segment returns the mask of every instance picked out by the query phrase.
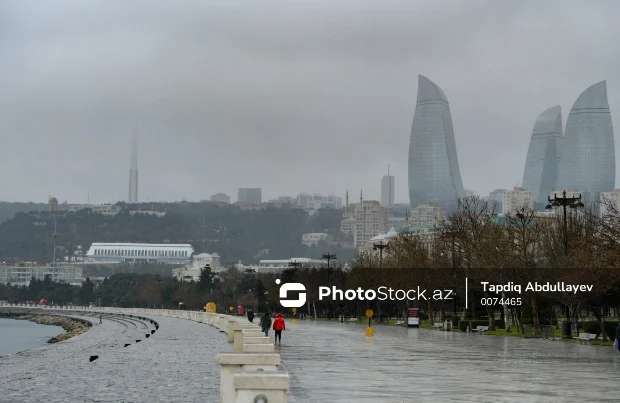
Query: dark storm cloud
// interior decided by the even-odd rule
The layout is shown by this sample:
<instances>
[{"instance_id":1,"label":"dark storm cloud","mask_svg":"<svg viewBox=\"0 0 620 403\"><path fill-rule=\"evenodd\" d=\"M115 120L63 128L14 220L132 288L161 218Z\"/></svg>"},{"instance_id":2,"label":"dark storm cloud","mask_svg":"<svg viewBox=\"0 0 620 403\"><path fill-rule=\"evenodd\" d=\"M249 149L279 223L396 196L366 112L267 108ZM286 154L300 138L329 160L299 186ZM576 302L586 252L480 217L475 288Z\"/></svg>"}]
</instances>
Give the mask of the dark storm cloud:
<instances>
[{"instance_id":1,"label":"dark storm cloud","mask_svg":"<svg viewBox=\"0 0 620 403\"><path fill-rule=\"evenodd\" d=\"M140 199L199 200L222 190L236 198L236 187L261 186L265 198L305 191L343 194L347 187L354 200L362 187L366 198L378 198L380 178L388 168L396 175L397 201L407 201L407 166L409 135L416 100L417 74L424 74L441 86L450 101L464 186L481 194L520 183L531 129L538 114L552 104L562 104L564 120L578 94L593 83L607 78L612 116L620 112L620 56L615 40L620 34L615 22L620 6L616 1L342 1L130 1L0 1L0 132L4 141L0 200L45 199L49 191L60 200L80 201L114 201L127 198L131 134L137 126L139 138Z\"/></svg>"}]
</instances>

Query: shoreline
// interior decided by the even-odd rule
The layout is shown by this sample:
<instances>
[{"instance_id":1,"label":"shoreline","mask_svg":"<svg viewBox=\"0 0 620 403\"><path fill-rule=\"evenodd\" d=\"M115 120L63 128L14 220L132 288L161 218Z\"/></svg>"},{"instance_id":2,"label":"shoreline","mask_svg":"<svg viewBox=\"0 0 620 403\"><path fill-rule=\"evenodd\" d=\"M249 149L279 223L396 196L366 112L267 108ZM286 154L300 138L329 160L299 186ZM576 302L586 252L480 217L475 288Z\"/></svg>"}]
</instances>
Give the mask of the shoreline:
<instances>
[{"instance_id":1,"label":"shoreline","mask_svg":"<svg viewBox=\"0 0 620 403\"><path fill-rule=\"evenodd\" d=\"M72 338L85 332L91 328L92 324L85 320L58 315L46 314L35 314L29 313L27 314L16 314L14 315L0 314L0 317L9 319L24 320L44 325L50 325L62 327L65 332L52 337L47 342L48 344L52 344Z\"/></svg>"}]
</instances>

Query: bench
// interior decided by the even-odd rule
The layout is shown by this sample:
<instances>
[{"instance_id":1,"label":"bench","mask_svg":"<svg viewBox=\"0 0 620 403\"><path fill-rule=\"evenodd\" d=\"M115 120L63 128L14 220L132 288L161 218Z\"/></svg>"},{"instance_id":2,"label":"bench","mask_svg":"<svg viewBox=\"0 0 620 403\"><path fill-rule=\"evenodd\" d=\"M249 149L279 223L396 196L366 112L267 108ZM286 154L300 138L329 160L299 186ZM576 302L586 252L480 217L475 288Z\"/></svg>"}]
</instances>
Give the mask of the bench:
<instances>
[{"instance_id":1,"label":"bench","mask_svg":"<svg viewBox=\"0 0 620 403\"><path fill-rule=\"evenodd\" d=\"M404 321L400 320L398 322L397 320L395 324L398 326L400 326L404 324Z\"/></svg>"},{"instance_id":2,"label":"bench","mask_svg":"<svg viewBox=\"0 0 620 403\"><path fill-rule=\"evenodd\" d=\"M357 322L358 320L358 318L356 317L352 317L348 319L349 324L350 323Z\"/></svg>"},{"instance_id":3,"label":"bench","mask_svg":"<svg viewBox=\"0 0 620 403\"><path fill-rule=\"evenodd\" d=\"M443 323L434 323L433 325L433 329L436 330L442 329L443 327Z\"/></svg>"},{"instance_id":4,"label":"bench","mask_svg":"<svg viewBox=\"0 0 620 403\"><path fill-rule=\"evenodd\" d=\"M478 332L483 333L487 331L488 331L489 326L478 326L474 329L472 329L472 332Z\"/></svg>"},{"instance_id":5,"label":"bench","mask_svg":"<svg viewBox=\"0 0 620 403\"><path fill-rule=\"evenodd\" d=\"M573 337L578 340L580 344L583 344L592 345L593 340L595 340L597 335L596 334L586 333L579 333L579 337Z\"/></svg>"}]
</instances>

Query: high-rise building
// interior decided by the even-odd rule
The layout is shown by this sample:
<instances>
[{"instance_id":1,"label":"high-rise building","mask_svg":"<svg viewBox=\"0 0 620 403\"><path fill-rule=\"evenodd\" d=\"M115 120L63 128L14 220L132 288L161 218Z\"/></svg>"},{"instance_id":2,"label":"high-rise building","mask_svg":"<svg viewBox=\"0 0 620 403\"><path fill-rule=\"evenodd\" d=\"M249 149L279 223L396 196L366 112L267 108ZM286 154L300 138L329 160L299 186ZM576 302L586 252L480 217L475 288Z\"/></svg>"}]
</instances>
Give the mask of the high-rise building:
<instances>
[{"instance_id":1,"label":"high-rise building","mask_svg":"<svg viewBox=\"0 0 620 403\"><path fill-rule=\"evenodd\" d=\"M210 196L210 201L214 202L229 203L230 203L230 197L227 195L222 193L218 193Z\"/></svg>"},{"instance_id":2,"label":"high-rise building","mask_svg":"<svg viewBox=\"0 0 620 403\"><path fill-rule=\"evenodd\" d=\"M388 174L383 176L381 183L381 206L391 206L394 204L395 184L395 177L389 174L389 166L388 169Z\"/></svg>"},{"instance_id":3,"label":"high-rise building","mask_svg":"<svg viewBox=\"0 0 620 403\"><path fill-rule=\"evenodd\" d=\"M360 200L360 204L355 206L354 218L355 222L354 231L354 248L363 248L370 239L377 235L385 233L388 231L388 218L387 209L383 208L378 201L369 200Z\"/></svg>"},{"instance_id":4,"label":"high-rise building","mask_svg":"<svg viewBox=\"0 0 620 403\"><path fill-rule=\"evenodd\" d=\"M138 203L138 167L137 158L138 154L137 145L137 137L138 136L134 135L132 145L132 150L130 170L129 177L129 188L128 203Z\"/></svg>"},{"instance_id":5,"label":"high-rise building","mask_svg":"<svg viewBox=\"0 0 620 403\"><path fill-rule=\"evenodd\" d=\"M251 203L256 205L260 205L262 201L262 188L238 188L238 202L245 203Z\"/></svg>"},{"instance_id":6,"label":"high-rise building","mask_svg":"<svg viewBox=\"0 0 620 403\"><path fill-rule=\"evenodd\" d=\"M501 210L502 214L507 214L515 211L521 208L528 208L532 209L534 207L534 203L533 192L528 190L521 187L514 187L512 190L508 189L503 192L502 210Z\"/></svg>"},{"instance_id":7,"label":"high-rise building","mask_svg":"<svg viewBox=\"0 0 620 403\"><path fill-rule=\"evenodd\" d=\"M411 131L409 157L409 184L410 204L412 208L422 203L432 202L437 204L448 213L456 211L459 198L463 197L464 193L458 161L457 152L449 104L444 92L434 83L425 77L420 75L418 81L418 90L416 107Z\"/></svg>"},{"instance_id":8,"label":"high-rise building","mask_svg":"<svg viewBox=\"0 0 620 403\"><path fill-rule=\"evenodd\" d=\"M575 102L568 116L559 163L558 184L557 188L580 192L584 201L594 203L598 201L601 192L609 192L614 189L616 172L614 136L607 94L606 81L602 81L593 85L584 91Z\"/></svg>"},{"instance_id":9,"label":"high-rise building","mask_svg":"<svg viewBox=\"0 0 620 403\"><path fill-rule=\"evenodd\" d=\"M526 189L532 192L535 204L538 209L543 208L547 202L547 195L557 187L559 155L563 139L561 107L559 105L550 108L541 113L536 120L533 129L526 159L522 186Z\"/></svg>"},{"instance_id":10,"label":"high-rise building","mask_svg":"<svg viewBox=\"0 0 620 403\"><path fill-rule=\"evenodd\" d=\"M411 221L414 226L429 228L434 228L439 222L445 218L442 213L441 209L438 204L432 203L422 203L412 209L411 217Z\"/></svg>"}]
</instances>

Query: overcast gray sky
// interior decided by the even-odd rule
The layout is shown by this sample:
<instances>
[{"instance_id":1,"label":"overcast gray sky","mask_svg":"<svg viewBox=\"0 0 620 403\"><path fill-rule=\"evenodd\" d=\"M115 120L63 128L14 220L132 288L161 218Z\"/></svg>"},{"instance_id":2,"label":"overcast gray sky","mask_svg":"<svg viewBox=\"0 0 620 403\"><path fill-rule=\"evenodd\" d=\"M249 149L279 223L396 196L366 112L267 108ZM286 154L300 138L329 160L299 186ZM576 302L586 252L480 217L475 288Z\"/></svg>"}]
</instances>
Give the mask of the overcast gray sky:
<instances>
[{"instance_id":1,"label":"overcast gray sky","mask_svg":"<svg viewBox=\"0 0 620 403\"><path fill-rule=\"evenodd\" d=\"M437 0L239 1L227 0L69 1L1 0L0 5L0 130L2 141L0 200L47 200L48 193L70 202L108 202L127 199L131 137L134 126L139 128L140 200L201 200L216 192L226 192L235 200L237 187L262 187L264 199L306 192L344 195L347 187L353 200L363 187L365 198L379 198L381 177L389 166L396 179L396 202L408 202L407 169L409 139L417 92L417 74L423 74L438 84L449 98L464 186L480 194L520 184L531 130L538 114L551 105L561 104L564 124L573 102L589 85L607 78L610 107L618 133L620 107L620 46L620 1L516 0Z\"/></svg>"}]
</instances>

